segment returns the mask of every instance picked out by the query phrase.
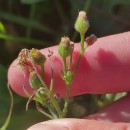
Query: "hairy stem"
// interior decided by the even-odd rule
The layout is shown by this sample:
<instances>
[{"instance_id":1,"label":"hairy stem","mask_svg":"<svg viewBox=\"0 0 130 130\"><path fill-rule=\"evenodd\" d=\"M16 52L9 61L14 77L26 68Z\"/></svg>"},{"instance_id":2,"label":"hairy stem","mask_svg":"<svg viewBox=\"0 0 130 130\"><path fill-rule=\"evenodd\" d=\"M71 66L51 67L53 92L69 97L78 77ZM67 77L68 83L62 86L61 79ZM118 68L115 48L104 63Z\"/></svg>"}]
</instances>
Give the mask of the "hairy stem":
<instances>
[{"instance_id":1,"label":"hairy stem","mask_svg":"<svg viewBox=\"0 0 130 130\"><path fill-rule=\"evenodd\" d=\"M81 53L85 52L84 51L84 43L85 37L84 39L84 34L80 34L81 40L80 45L81 43Z\"/></svg>"},{"instance_id":2,"label":"hairy stem","mask_svg":"<svg viewBox=\"0 0 130 130\"><path fill-rule=\"evenodd\" d=\"M50 91L45 83L39 74L36 67L35 66L34 61L33 63L33 59L32 61L33 67L36 72L39 79L41 83L46 90L46 92L47 92L50 99L53 105L57 111L59 115L62 115L62 111L61 111L59 106L56 100L52 94L51 92L50 94ZM31 58L32 60L32 57Z\"/></svg>"},{"instance_id":3,"label":"hairy stem","mask_svg":"<svg viewBox=\"0 0 130 130\"><path fill-rule=\"evenodd\" d=\"M63 58L63 69L65 75L67 73L66 66L66 58Z\"/></svg>"},{"instance_id":4,"label":"hairy stem","mask_svg":"<svg viewBox=\"0 0 130 130\"><path fill-rule=\"evenodd\" d=\"M43 80L44 78L44 65L40 65L42 76Z\"/></svg>"},{"instance_id":5,"label":"hairy stem","mask_svg":"<svg viewBox=\"0 0 130 130\"><path fill-rule=\"evenodd\" d=\"M81 43L81 48L79 56L77 62L76 66L74 70L74 73L73 78L74 76L75 75L79 65L81 59L84 52L86 48L84 48L84 39L85 41L84 35L80 34L81 40L80 45Z\"/></svg>"},{"instance_id":6,"label":"hairy stem","mask_svg":"<svg viewBox=\"0 0 130 130\"><path fill-rule=\"evenodd\" d=\"M54 74L53 61L51 56L51 77L50 90L51 94L53 90L54 78Z\"/></svg>"},{"instance_id":7,"label":"hairy stem","mask_svg":"<svg viewBox=\"0 0 130 130\"><path fill-rule=\"evenodd\" d=\"M65 98L65 102L63 110L62 118L64 118L66 115L69 102L69 98L70 90L70 83L67 87L66 97Z\"/></svg>"},{"instance_id":8,"label":"hairy stem","mask_svg":"<svg viewBox=\"0 0 130 130\"><path fill-rule=\"evenodd\" d=\"M53 93L49 92L50 98L52 103L57 111L59 115L59 119L62 114L62 112L58 104L56 99L55 98L52 94Z\"/></svg>"},{"instance_id":9,"label":"hairy stem","mask_svg":"<svg viewBox=\"0 0 130 130\"><path fill-rule=\"evenodd\" d=\"M69 61L69 64L68 69L70 70L71 69L72 61L72 53L71 53Z\"/></svg>"}]
</instances>

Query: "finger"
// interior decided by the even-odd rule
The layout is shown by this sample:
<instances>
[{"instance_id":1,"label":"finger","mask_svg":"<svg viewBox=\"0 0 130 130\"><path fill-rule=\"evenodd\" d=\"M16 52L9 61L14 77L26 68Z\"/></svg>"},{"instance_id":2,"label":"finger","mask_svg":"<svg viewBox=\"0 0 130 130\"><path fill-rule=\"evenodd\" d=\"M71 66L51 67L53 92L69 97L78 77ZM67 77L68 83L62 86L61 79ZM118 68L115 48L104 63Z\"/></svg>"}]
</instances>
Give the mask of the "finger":
<instances>
[{"instance_id":1,"label":"finger","mask_svg":"<svg viewBox=\"0 0 130 130\"><path fill-rule=\"evenodd\" d=\"M112 129L117 130L123 130L130 129L130 123L129 125L130 115L130 104L129 106L130 95L127 96L111 104L105 108L103 109L99 112L98 113L86 118L86 120L80 119L68 119L56 120L44 122L37 124L29 128L28 130L37 130L35 129L44 130L59 130L57 129L64 130L82 130L80 129L91 130L95 129L98 130L108 130ZM117 123L118 122L128 122L126 123ZM116 123L112 123L115 122L117 122Z\"/></svg>"},{"instance_id":2,"label":"finger","mask_svg":"<svg viewBox=\"0 0 130 130\"><path fill-rule=\"evenodd\" d=\"M130 99L130 95L126 96L119 100L114 102L106 107L102 109L98 112L97 113L92 115L88 117L85 118L87 119L94 119L99 121L103 120L101 121L117 122L124 122L129 123L130 121L130 102L129 104Z\"/></svg>"},{"instance_id":3,"label":"finger","mask_svg":"<svg viewBox=\"0 0 130 130\"><path fill-rule=\"evenodd\" d=\"M129 81L130 75L130 32L129 32L124 33L100 38L98 40L95 44L87 48L82 58L76 74L72 83L71 94L71 96L87 93L99 94L110 93L120 92L125 91L129 91L130 89L130 79ZM23 85L25 86L28 91L30 91L28 80L28 79L23 76L19 67L17 66L16 65L16 60L10 67L8 73L8 78L9 82L14 90L21 95L25 95L23 89ZM54 92L57 93L64 97L66 88L64 83L59 74L60 73L62 72L62 61L58 54L57 50L57 46L49 48L49 49L53 51L54 53L53 57L54 63ZM48 58L47 61L45 65L45 81L49 86L51 76L50 61ZM75 49L73 55L73 63L72 68L74 68L75 64L76 64L79 53L80 46L76 44ZM40 50L42 52L47 55L48 53L48 47L47 49Z\"/></svg>"},{"instance_id":4,"label":"finger","mask_svg":"<svg viewBox=\"0 0 130 130\"><path fill-rule=\"evenodd\" d=\"M129 130L130 128L130 124L128 123L114 123L102 121L91 120L83 119L60 119L58 120L53 120L45 122L42 122L34 125L27 129L28 130Z\"/></svg>"}]
</instances>

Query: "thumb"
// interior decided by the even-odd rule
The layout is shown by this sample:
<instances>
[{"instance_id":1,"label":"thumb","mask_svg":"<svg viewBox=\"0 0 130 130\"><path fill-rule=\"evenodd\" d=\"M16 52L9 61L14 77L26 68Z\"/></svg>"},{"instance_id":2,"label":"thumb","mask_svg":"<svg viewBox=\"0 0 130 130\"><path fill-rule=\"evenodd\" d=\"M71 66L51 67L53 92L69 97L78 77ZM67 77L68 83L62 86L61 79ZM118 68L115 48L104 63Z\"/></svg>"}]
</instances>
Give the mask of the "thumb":
<instances>
[{"instance_id":1,"label":"thumb","mask_svg":"<svg viewBox=\"0 0 130 130\"><path fill-rule=\"evenodd\" d=\"M123 130L130 129L130 124L126 123L116 123L101 121L92 120L82 119L74 119L70 118L72 119L60 119L52 120L44 122L39 123L34 125L27 129L28 130L96 130L94 129L99 130L111 130L109 129L118 130Z\"/></svg>"}]
</instances>

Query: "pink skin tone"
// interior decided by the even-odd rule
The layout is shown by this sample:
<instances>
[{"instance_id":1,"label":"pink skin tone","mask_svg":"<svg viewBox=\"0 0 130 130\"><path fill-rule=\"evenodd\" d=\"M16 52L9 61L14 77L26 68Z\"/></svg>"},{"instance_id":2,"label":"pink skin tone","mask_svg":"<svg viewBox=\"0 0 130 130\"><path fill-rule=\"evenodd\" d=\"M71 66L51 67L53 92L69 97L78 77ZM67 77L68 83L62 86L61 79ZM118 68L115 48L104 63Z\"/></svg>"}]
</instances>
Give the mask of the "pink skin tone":
<instances>
[{"instance_id":1,"label":"pink skin tone","mask_svg":"<svg viewBox=\"0 0 130 130\"><path fill-rule=\"evenodd\" d=\"M84 54L82 58L77 72L74 78L72 85L70 96L74 96L83 94L87 93L96 94L116 93L130 90L130 32L125 32L127 33L118 34L101 38L98 39L92 46L88 47ZM54 120L41 123L34 125L27 130L63 130L82 130L80 129L91 130L95 129L98 130L111 130L109 129L118 130L123 130L130 129L130 124L128 123L130 120L130 95L129 95L111 104L97 113L84 119L66 119ZM28 79L28 75L26 76L23 75L20 69L17 65L17 61L15 60L10 67L8 73L8 80L13 90L21 96L25 96L23 89L23 85L28 92L32 93L32 89L29 86ZM54 53L53 57L55 65L54 66L55 73L54 76L55 77L54 81L54 93L59 93L61 97L65 97L65 86L62 80L59 75L60 71L62 74L62 62L61 58L57 55L57 46L49 48L51 51L52 49ZM50 61L48 57L45 66L45 81L48 86L49 84L51 75L50 66ZM80 49L79 45L75 45L73 57L73 63L72 68L74 68L77 58L79 54L79 49ZM48 53L48 47L40 51L47 55Z\"/></svg>"}]
</instances>

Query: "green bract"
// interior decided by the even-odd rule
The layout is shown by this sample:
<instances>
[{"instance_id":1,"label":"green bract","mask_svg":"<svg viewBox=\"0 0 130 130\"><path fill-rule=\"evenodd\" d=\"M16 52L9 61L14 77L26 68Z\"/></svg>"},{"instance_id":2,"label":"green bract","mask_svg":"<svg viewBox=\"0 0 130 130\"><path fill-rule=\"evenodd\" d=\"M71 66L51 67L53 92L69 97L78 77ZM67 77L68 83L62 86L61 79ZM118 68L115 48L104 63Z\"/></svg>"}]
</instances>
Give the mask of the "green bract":
<instances>
[{"instance_id":1,"label":"green bract","mask_svg":"<svg viewBox=\"0 0 130 130\"><path fill-rule=\"evenodd\" d=\"M29 83L31 87L35 90L36 90L41 87L41 83L38 77L36 72L34 71L33 70L30 74L29 79Z\"/></svg>"}]
</instances>

